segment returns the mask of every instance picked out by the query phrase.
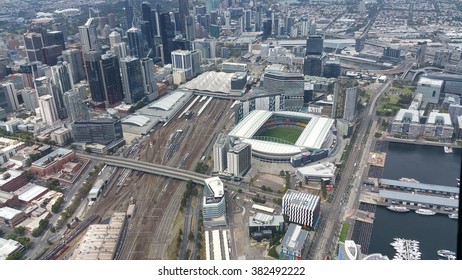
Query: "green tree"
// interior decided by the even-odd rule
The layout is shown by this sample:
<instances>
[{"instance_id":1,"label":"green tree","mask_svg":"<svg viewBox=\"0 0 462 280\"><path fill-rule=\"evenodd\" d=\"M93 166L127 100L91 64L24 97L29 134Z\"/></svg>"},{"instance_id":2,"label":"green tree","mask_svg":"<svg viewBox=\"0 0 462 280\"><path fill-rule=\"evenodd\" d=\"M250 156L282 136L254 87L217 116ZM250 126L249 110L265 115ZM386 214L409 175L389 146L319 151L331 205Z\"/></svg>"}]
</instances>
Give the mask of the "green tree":
<instances>
[{"instance_id":1,"label":"green tree","mask_svg":"<svg viewBox=\"0 0 462 280\"><path fill-rule=\"evenodd\" d=\"M21 236L23 236L24 235L26 230L25 227L21 226L17 227L16 227L14 231L16 235Z\"/></svg>"},{"instance_id":2,"label":"green tree","mask_svg":"<svg viewBox=\"0 0 462 280\"><path fill-rule=\"evenodd\" d=\"M241 193L243 192L242 189L238 189L238 193L242 194Z\"/></svg>"},{"instance_id":3,"label":"green tree","mask_svg":"<svg viewBox=\"0 0 462 280\"><path fill-rule=\"evenodd\" d=\"M194 239L194 234L191 230L188 236L188 239L191 241L195 240Z\"/></svg>"},{"instance_id":4,"label":"green tree","mask_svg":"<svg viewBox=\"0 0 462 280\"><path fill-rule=\"evenodd\" d=\"M84 149L85 152L90 153L92 152L91 148L87 147Z\"/></svg>"}]
</instances>

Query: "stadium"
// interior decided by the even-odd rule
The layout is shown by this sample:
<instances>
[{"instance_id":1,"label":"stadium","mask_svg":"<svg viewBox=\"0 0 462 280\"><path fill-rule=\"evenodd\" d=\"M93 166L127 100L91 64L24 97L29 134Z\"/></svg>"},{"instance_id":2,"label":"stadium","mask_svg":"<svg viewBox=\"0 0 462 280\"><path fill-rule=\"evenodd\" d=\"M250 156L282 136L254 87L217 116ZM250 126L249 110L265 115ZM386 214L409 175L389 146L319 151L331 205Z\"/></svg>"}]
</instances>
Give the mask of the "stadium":
<instances>
[{"instance_id":1,"label":"stadium","mask_svg":"<svg viewBox=\"0 0 462 280\"><path fill-rule=\"evenodd\" d=\"M334 148L336 141L336 136L333 129L334 120L329 118L322 117L310 114L286 111L280 111L274 112L262 110L254 110L240 122L235 127L228 135L231 144L239 142L249 143L252 147L252 156L260 160L268 162L289 162L293 156L309 153L313 155L322 155L324 157Z\"/></svg>"}]
</instances>

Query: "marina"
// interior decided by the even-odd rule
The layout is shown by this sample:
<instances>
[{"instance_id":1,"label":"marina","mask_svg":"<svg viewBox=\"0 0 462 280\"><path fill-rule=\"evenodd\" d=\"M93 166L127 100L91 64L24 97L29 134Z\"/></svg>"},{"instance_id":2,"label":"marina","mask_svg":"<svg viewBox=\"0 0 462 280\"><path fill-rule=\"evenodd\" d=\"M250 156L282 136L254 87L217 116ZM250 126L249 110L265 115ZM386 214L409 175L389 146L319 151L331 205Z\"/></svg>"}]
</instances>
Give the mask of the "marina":
<instances>
[{"instance_id":1,"label":"marina","mask_svg":"<svg viewBox=\"0 0 462 280\"><path fill-rule=\"evenodd\" d=\"M390 240L397 236L402 238L420 241L419 247L422 259L429 260L436 260L441 258L436 252L442 248L455 251L457 238L457 230L458 208L458 199L460 171L461 149L453 148L453 154L446 154L441 146L420 145L382 141L377 141L374 150L382 152L387 154L384 169L378 170L376 166L371 166L368 173L370 182L374 182L373 178L377 178L374 186L363 185L369 198L364 196L359 208L369 208L371 204L385 206L374 208L375 217L373 225L355 221L353 239L357 244L361 244L363 253L382 253L392 259L396 252L390 245ZM377 182L383 177L394 182L388 181L390 188L386 187L388 191L401 193L397 198L404 198L401 194L408 192L406 199L425 194L426 201L403 204L400 199L392 198L386 203L381 202L377 199L378 193ZM414 212L419 209L427 210L442 213L438 215L422 215ZM390 206L406 207L410 212L398 212L386 208ZM439 209L434 209L434 202L441 202ZM457 207L446 205L452 202L457 203ZM366 247L360 241L366 242L370 240ZM375 168L377 172L370 169Z\"/></svg>"},{"instance_id":2,"label":"marina","mask_svg":"<svg viewBox=\"0 0 462 280\"><path fill-rule=\"evenodd\" d=\"M398 238L394 238L394 240L390 245L396 250L396 254L394 255L393 260L420 260L421 258L421 253L419 247L419 241L408 239Z\"/></svg>"}]
</instances>

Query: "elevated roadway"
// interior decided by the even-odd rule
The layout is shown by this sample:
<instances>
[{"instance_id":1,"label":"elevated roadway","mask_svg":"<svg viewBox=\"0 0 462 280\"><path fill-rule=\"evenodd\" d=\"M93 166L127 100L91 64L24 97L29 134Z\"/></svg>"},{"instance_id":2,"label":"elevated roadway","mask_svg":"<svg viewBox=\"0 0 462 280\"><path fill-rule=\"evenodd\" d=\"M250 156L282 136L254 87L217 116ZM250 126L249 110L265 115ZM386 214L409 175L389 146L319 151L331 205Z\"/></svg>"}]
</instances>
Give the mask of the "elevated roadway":
<instances>
[{"instance_id":1,"label":"elevated roadway","mask_svg":"<svg viewBox=\"0 0 462 280\"><path fill-rule=\"evenodd\" d=\"M186 181L190 180L197 184L203 185L205 179L210 178L210 176L191 171L173 167L126 158L122 158L118 157L86 154L80 153L80 157L86 157L95 160L101 161L108 165L113 166L135 170L147 173L176 179ZM231 190L238 191L240 188L244 194L260 193L270 199L277 198L275 199L282 198L282 194L275 193L264 191L258 188L248 187L244 184L242 185L227 181L224 181L226 187Z\"/></svg>"}]
</instances>

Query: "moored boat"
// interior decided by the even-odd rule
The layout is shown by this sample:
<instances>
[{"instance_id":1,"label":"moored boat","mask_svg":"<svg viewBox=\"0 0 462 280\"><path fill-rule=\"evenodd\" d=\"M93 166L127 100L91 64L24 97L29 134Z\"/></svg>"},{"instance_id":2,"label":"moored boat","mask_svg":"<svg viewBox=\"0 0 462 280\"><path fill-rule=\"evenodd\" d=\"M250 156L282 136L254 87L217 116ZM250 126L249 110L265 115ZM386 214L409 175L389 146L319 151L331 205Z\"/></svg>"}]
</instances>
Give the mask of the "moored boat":
<instances>
[{"instance_id":1,"label":"moored boat","mask_svg":"<svg viewBox=\"0 0 462 280\"><path fill-rule=\"evenodd\" d=\"M386 208L388 209L395 212L407 212L411 211L407 208L408 207L402 206L391 205Z\"/></svg>"},{"instance_id":2,"label":"moored boat","mask_svg":"<svg viewBox=\"0 0 462 280\"><path fill-rule=\"evenodd\" d=\"M455 257L456 255L456 253L452 251L444 249L442 249L437 251L438 256L443 257L441 258L449 259L451 257Z\"/></svg>"},{"instance_id":3,"label":"moored boat","mask_svg":"<svg viewBox=\"0 0 462 280\"><path fill-rule=\"evenodd\" d=\"M453 149L452 148L448 146L444 146L444 152L448 154L452 154L453 153Z\"/></svg>"},{"instance_id":4,"label":"moored boat","mask_svg":"<svg viewBox=\"0 0 462 280\"><path fill-rule=\"evenodd\" d=\"M437 213L433 211L428 209L419 209L414 212L421 215L426 215L431 216L429 215L434 215Z\"/></svg>"},{"instance_id":5,"label":"moored boat","mask_svg":"<svg viewBox=\"0 0 462 280\"><path fill-rule=\"evenodd\" d=\"M449 214L448 217L452 219L458 219L458 214L456 213L451 213L453 214Z\"/></svg>"}]
</instances>

